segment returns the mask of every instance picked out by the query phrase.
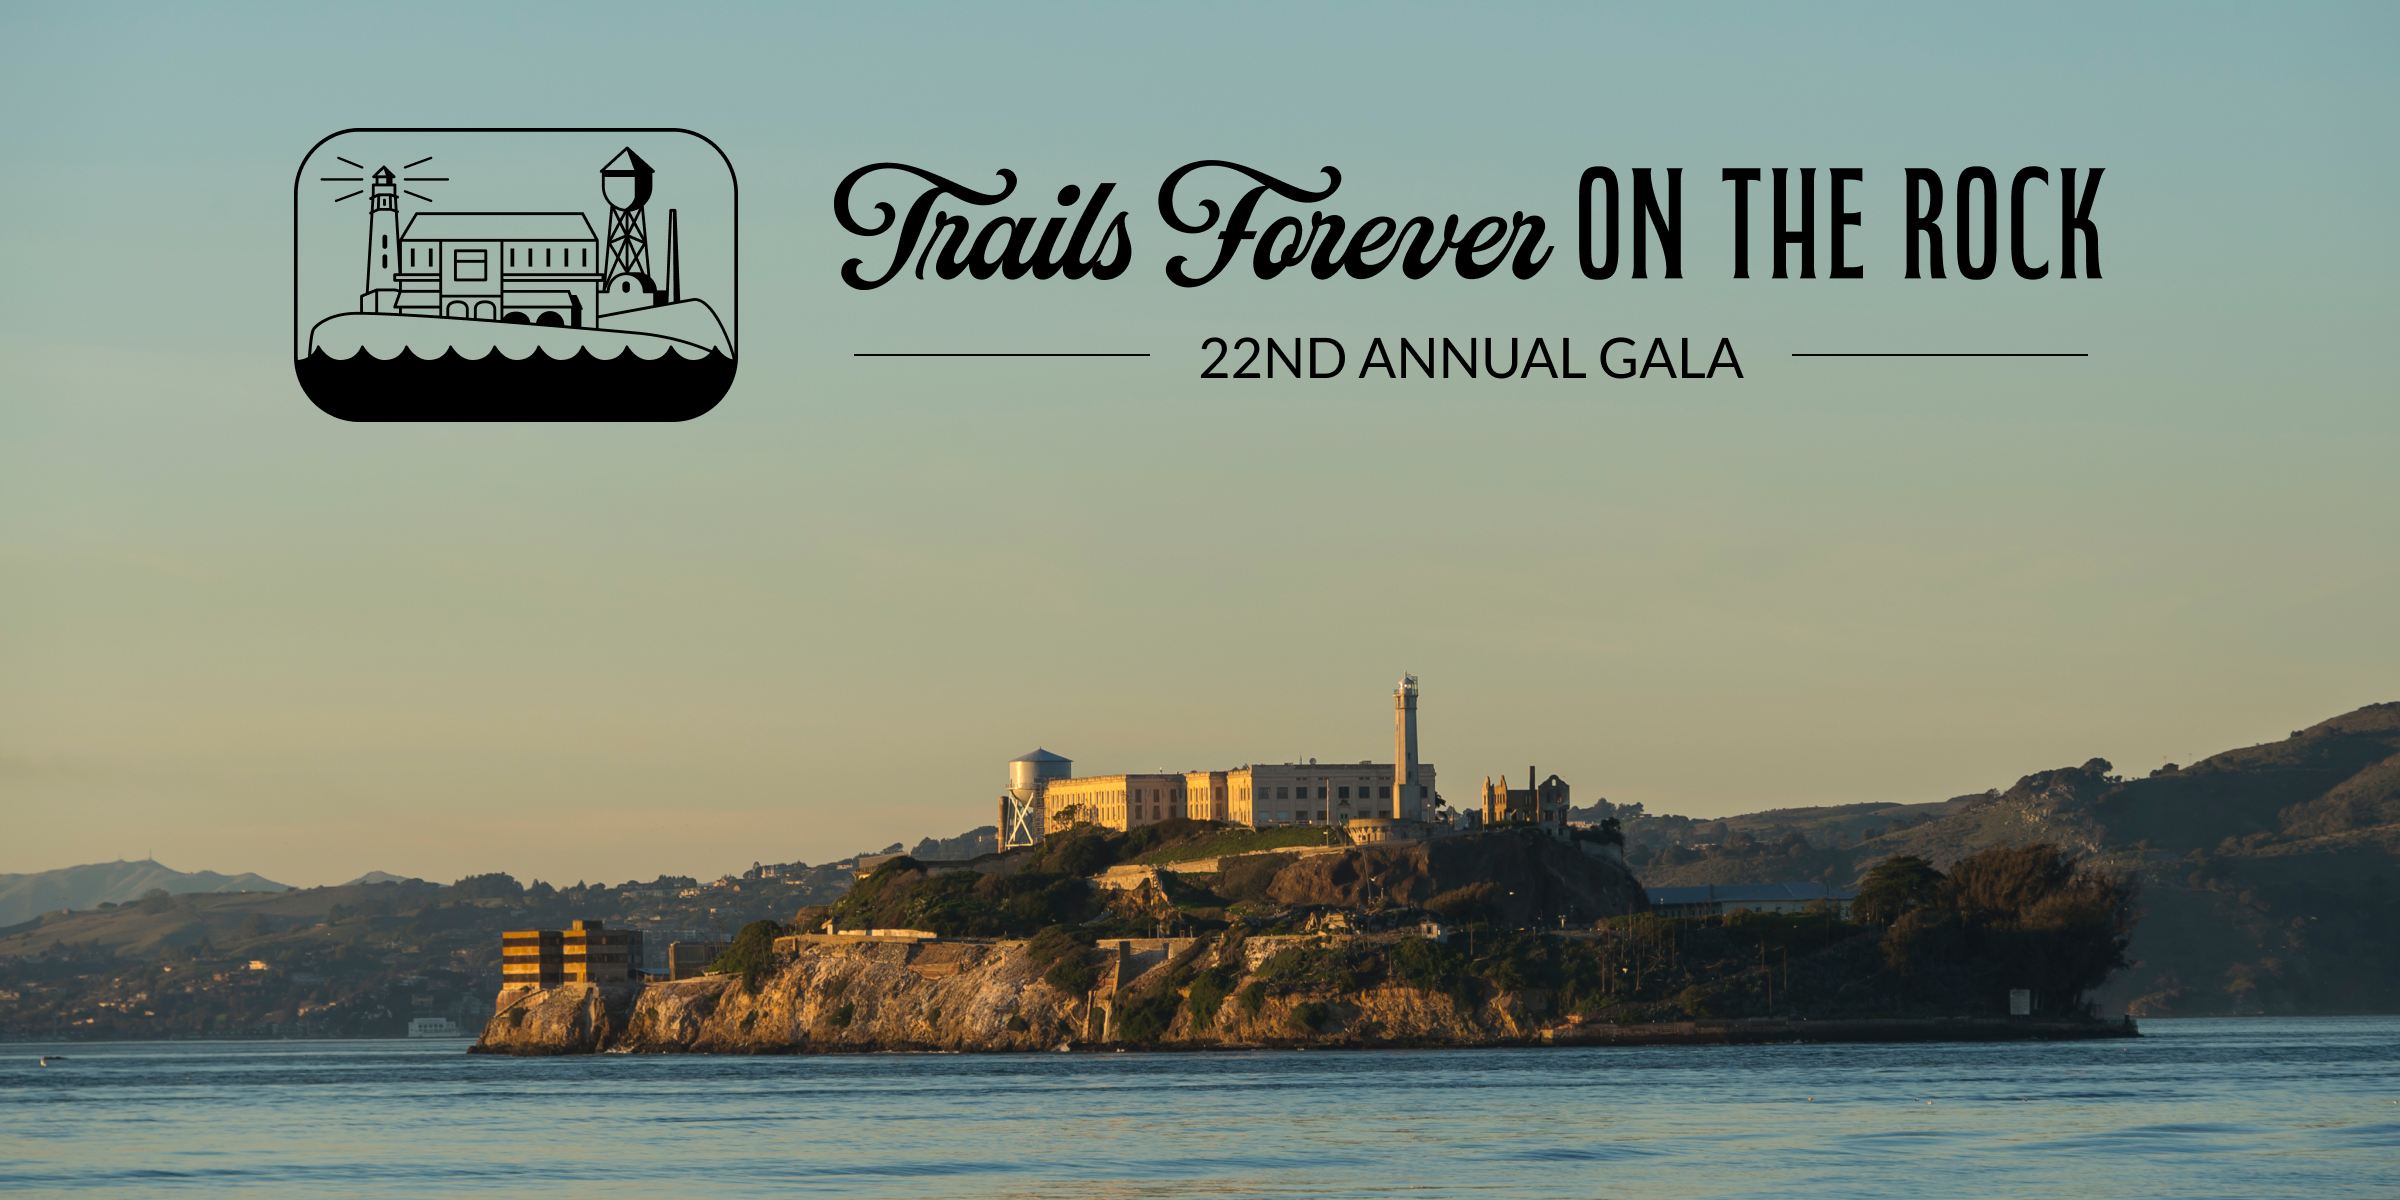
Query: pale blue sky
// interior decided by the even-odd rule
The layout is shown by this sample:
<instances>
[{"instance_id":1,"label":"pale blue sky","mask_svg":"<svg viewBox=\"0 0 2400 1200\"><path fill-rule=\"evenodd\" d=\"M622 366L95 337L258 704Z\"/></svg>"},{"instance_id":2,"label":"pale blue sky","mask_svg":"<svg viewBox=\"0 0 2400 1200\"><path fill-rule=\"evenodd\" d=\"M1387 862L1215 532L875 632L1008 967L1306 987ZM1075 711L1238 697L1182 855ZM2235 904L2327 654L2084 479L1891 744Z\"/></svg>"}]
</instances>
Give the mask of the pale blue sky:
<instances>
[{"instance_id":1,"label":"pale blue sky","mask_svg":"<svg viewBox=\"0 0 2400 1200\"><path fill-rule=\"evenodd\" d=\"M617 879L837 854L987 822L1006 759L1041 744L1097 771L1382 756L1397 673L1424 678L1425 748L1455 802L1484 774L1539 763L1590 795L1704 815L1797 804L1935 800L2099 754L2140 772L2400 695L2400 421L2393 408L2395 19L2389 7L1724 8L1664 14L1570 6L852 6L665 14L655 6L255 8L10 8L0 28L0 700L0 872L128 855L313 884L376 870ZM346 125L688 125L721 143L741 174L744 357L735 390L712 415L680 426L362 426L322 417L288 368L290 178L310 144ZM1226 156L1297 179L1338 165L1344 215L1540 212L1561 255L1538 279L1163 282L1165 257L1202 248L1156 220L1155 187L1175 165ZM835 226L830 194L849 169L899 159L976 184L1012 167L1034 214L1063 183L1116 182L1135 237L1136 266L1115 283L904 282L862 295L834 274L866 245ZM1217 383L1195 380L1204 336L1604 336L1734 337L1751 378L1739 383ZM1900 280L1902 168L2104 166L2101 282ZM1860 282L1728 280L1726 166L1863 167ZM1686 167L1687 280L1589 283L1572 269L1573 180L1590 165ZM1151 360L998 363L856 360L854 351L1035 345L1154 351ZM2086 361L1791 360L1796 349L2089 349Z\"/></svg>"}]
</instances>

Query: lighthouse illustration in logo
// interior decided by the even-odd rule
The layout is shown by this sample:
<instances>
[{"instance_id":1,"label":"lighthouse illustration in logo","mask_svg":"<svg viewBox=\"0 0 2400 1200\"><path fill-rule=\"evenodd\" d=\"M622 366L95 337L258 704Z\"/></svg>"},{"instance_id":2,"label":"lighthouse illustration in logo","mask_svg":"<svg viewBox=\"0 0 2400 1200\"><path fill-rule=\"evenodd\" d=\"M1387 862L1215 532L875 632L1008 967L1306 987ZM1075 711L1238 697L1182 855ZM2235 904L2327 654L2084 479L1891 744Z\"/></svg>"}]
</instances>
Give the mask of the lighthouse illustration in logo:
<instances>
[{"instance_id":1,"label":"lighthouse illustration in logo","mask_svg":"<svg viewBox=\"0 0 2400 1200\"><path fill-rule=\"evenodd\" d=\"M362 294L360 312L398 312L398 292L392 258L397 244L401 239L397 225L397 190L394 173L387 165L376 170L371 190L367 274L367 291Z\"/></svg>"},{"instance_id":2,"label":"lighthouse illustration in logo","mask_svg":"<svg viewBox=\"0 0 2400 1200\"><path fill-rule=\"evenodd\" d=\"M367 185L320 202L337 206L362 195L366 198L363 284L351 304L308 322L295 367L305 392L324 411L351 420L682 420L709 411L731 386L737 350L729 323L707 297L684 294L680 212L666 206L664 254L653 257L651 210L667 189L654 162L632 144L621 144L597 166L606 237L584 211L434 206L420 187L443 186L446 200L468 189L460 173L417 175L439 156L420 154L400 167L336 155L363 175L322 175L318 182ZM442 131L351 131L386 143L439 141ZM304 320L300 275L304 263L295 263L295 316ZM541 186L522 177L511 180L516 195ZM296 231L304 218L296 195ZM730 212L716 226L729 232ZM478 145L477 160L494 160Z\"/></svg>"}]
</instances>

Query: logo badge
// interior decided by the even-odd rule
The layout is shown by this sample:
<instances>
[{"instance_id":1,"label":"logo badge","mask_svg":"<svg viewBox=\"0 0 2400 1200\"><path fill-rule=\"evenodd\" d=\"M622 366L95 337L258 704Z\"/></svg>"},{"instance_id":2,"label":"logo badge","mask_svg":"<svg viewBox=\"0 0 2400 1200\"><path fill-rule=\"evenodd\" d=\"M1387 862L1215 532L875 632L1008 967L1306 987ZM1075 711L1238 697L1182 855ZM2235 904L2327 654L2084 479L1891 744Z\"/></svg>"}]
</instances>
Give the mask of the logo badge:
<instances>
[{"instance_id":1,"label":"logo badge","mask_svg":"<svg viewBox=\"0 0 2400 1200\"><path fill-rule=\"evenodd\" d=\"M326 137L303 158L294 190L294 357L301 388L323 412L350 421L681 421L709 412L731 387L738 357L738 188L731 163L713 142L688 130L449 130L351 129Z\"/></svg>"}]
</instances>

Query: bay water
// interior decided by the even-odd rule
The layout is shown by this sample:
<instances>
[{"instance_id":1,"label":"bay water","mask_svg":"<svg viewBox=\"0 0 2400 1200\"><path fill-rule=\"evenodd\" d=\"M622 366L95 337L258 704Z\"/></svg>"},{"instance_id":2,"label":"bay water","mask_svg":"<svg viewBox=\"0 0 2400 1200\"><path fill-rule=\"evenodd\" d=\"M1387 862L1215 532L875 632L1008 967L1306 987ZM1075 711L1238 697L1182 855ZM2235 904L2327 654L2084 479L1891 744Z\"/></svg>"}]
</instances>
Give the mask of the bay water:
<instances>
[{"instance_id":1,"label":"bay water","mask_svg":"<svg viewBox=\"0 0 2400 1200\"><path fill-rule=\"evenodd\" d=\"M1436 1197L2385 1197L2400 1195L2400 1018L2148 1020L2142 1039L2060 1044L778 1057L644 1056L514 1059L464 1055L464 1041L31 1043L0 1044L0 1195L327 1197L565 1196Z\"/></svg>"}]
</instances>

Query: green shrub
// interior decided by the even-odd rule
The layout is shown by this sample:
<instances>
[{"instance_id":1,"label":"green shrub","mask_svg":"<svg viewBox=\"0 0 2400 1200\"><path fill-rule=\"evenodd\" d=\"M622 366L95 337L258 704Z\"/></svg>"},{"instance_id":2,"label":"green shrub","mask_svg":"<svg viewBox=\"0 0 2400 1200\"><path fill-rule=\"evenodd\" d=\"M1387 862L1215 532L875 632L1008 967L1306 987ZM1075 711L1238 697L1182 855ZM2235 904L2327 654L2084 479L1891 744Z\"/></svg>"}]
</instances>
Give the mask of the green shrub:
<instances>
[{"instance_id":1,"label":"green shrub","mask_svg":"<svg viewBox=\"0 0 2400 1200\"><path fill-rule=\"evenodd\" d=\"M1076 995L1087 993L1095 987L1098 981L1098 971L1083 952L1060 958L1044 973L1043 982L1060 991Z\"/></svg>"},{"instance_id":2,"label":"green shrub","mask_svg":"<svg viewBox=\"0 0 2400 1200\"><path fill-rule=\"evenodd\" d=\"M1388 959L1391 972L1404 983L1420 990L1448 995L1462 1004L1471 1002L1475 988L1471 962L1463 952L1421 937L1402 938L1393 948Z\"/></svg>"},{"instance_id":3,"label":"green shrub","mask_svg":"<svg viewBox=\"0 0 2400 1200\"><path fill-rule=\"evenodd\" d=\"M1043 929L1027 942L1026 953L1037 965L1048 966L1071 951L1077 951L1087 948L1089 944L1077 937L1075 931L1063 925L1053 925Z\"/></svg>"},{"instance_id":4,"label":"green shrub","mask_svg":"<svg viewBox=\"0 0 2400 1200\"><path fill-rule=\"evenodd\" d=\"M1118 861L1140 859L1156 861L1150 857L1163 852L1161 848L1172 847L1204 838L1227 827L1214 822L1184 817L1175 817L1133 829L1117 840Z\"/></svg>"},{"instance_id":5,"label":"green shrub","mask_svg":"<svg viewBox=\"0 0 2400 1200\"><path fill-rule=\"evenodd\" d=\"M908 858L885 863L826 910L806 910L813 930L830 917L841 928L918 928L943 936L1001 937L1021 936L1044 927L1081 921L1094 907L1088 883L1040 864L1028 865L1011 875L988 875L970 871L930 874Z\"/></svg>"},{"instance_id":6,"label":"green shrub","mask_svg":"<svg viewBox=\"0 0 2400 1200\"><path fill-rule=\"evenodd\" d=\"M1427 901L1425 907L1438 914L1463 919L1486 919L1496 907L1504 891L1492 881L1479 881L1437 894Z\"/></svg>"},{"instance_id":7,"label":"green shrub","mask_svg":"<svg viewBox=\"0 0 2400 1200\"><path fill-rule=\"evenodd\" d=\"M1219 963L1234 964L1244 961L1244 957L1239 951L1250 935L1246 925L1237 923L1226 930L1217 945L1216 954Z\"/></svg>"},{"instance_id":8,"label":"green shrub","mask_svg":"<svg viewBox=\"0 0 2400 1200\"><path fill-rule=\"evenodd\" d=\"M1383 969L1381 955L1371 950L1353 947L1295 947L1279 951L1262 963L1254 977L1276 991L1311 990L1327 987L1344 992L1355 991L1371 984Z\"/></svg>"},{"instance_id":9,"label":"green shrub","mask_svg":"<svg viewBox=\"0 0 2400 1200\"><path fill-rule=\"evenodd\" d=\"M1005 1027L1012 1032L1026 1032L1030 1030L1030 1024L1020 1013L1009 1017L1005 1023Z\"/></svg>"},{"instance_id":10,"label":"green shrub","mask_svg":"<svg viewBox=\"0 0 2400 1200\"><path fill-rule=\"evenodd\" d=\"M1262 963L1255 973L1257 979L1270 983L1292 983L1325 973L1331 968L1325 952L1301 946L1291 946L1277 952Z\"/></svg>"},{"instance_id":11,"label":"green shrub","mask_svg":"<svg viewBox=\"0 0 2400 1200\"><path fill-rule=\"evenodd\" d=\"M1138 1043L1152 1041L1169 1028L1182 1002L1182 997L1171 989L1162 989L1120 1003L1113 1021L1113 1031L1119 1040Z\"/></svg>"},{"instance_id":12,"label":"green shrub","mask_svg":"<svg viewBox=\"0 0 2400 1200\"><path fill-rule=\"evenodd\" d=\"M827 1021L836 1028L846 1028L852 1021L855 1010L854 1004L845 1002L831 1012Z\"/></svg>"},{"instance_id":13,"label":"green shrub","mask_svg":"<svg viewBox=\"0 0 2400 1200\"><path fill-rule=\"evenodd\" d=\"M1315 1033L1322 1030L1330 1018L1330 1009L1326 1004L1316 1001L1307 1001L1295 1006L1289 1015L1289 1024L1296 1031Z\"/></svg>"},{"instance_id":14,"label":"green shrub","mask_svg":"<svg viewBox=\"0 0 2400 1200\"><path fill-rule=\"evenodd\" d=\"M1487 964L1482 971L1483 978L1495 989L1501 991L1515 991L1529 986L1530 981L1523 965L1513 958L1504 957Z\"/></svg>"},{"instance_id":15,"label":"green shrub","mask_svg":"<svg viewBox=\"0 0 2400 1200\"><path fill-rule=\"evenodd\" d=\"M1254 981L1241 989L1236 995L1236 1001L1248 1016L1255 1018L1263 1007L1266 997L1265 984Z\"/></svg>"},{"instance_id":16,"label":"green shrub","mask_svg":"<svg viewBox=\"0 0 2400 1200\"><path fill-rule=\"evenodd\" d=\"M755 993L762 978L778 965L773 942L785 933L784 927L772 920L758 920L745 925L736 935L725 954L707 968L707 973L740 977L744 992Z\"/></svg>"},{"instance_id":17,"label":"green shrub","mask_svg":"<svg viewBox=\"0 0 2400 1200\"><path fill-rule=\"evenodd\" d=\"M1186 999L1186 1005L1191 1014L1190 1030L1198 1033L1212 1028L1225 999L1232 993L1235 981L1239 978L1239 971L1231 966L1219 966L1201 972L1194 978Z\"/></svg>"},{"instance_id":18,"label":"green shrub","mask_svg":"<svg viewBox=\"0 0 2400 1200\"><path fill-rule=\"evenodd\" d=\"M1022 868L1080 878L1096 874L1119 861L1118 838L1105 828L1085 825L1048 836Z\"/></svg>"},{"instance_id":19,"label":"green shrub","mask_svg":"<svg viewBox=\"0 0 2400 1200\"><path fill-rule=\"evenodd\" d=\"M1134 861L1151 864L1185 861L1290 847L1317 847L1327 844L1326 831L1321 827L1297 827L1253 830L1194 820L1170 820L1138 830L1127 838L1126 853ZM1332 845L1352 844L1346 834L1335 830Z\"/></svg>"}]
</instances>

